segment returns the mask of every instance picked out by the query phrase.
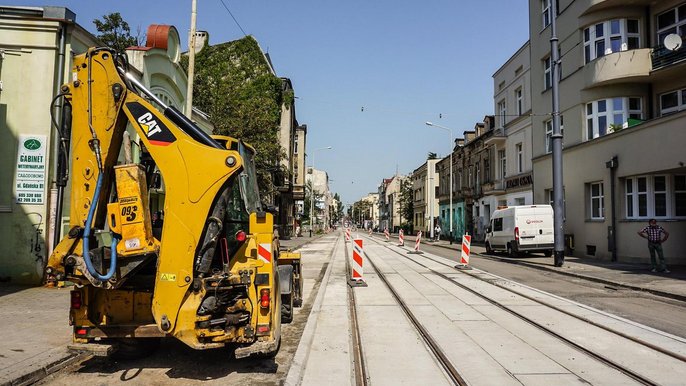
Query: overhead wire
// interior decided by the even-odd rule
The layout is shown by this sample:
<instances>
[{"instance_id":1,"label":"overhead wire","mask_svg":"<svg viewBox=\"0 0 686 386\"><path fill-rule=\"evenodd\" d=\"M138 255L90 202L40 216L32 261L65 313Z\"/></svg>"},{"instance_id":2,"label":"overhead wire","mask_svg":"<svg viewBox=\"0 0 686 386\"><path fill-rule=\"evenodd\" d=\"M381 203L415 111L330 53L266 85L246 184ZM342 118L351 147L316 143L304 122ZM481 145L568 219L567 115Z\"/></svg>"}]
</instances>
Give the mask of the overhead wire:
<instances>
[{"instance_id":1,"label":"overhead wire","mask_svg":"<svg viewBox=\"0 0 686 386\"><path fill-rule=\"evenodd\" d=\"M233 14L225 3L224 0L220 0L220 1L226 10L234 21L236 25L237 25L244 35L245 36L247 36L248 35L237 20Z\"/></svg>"}]
</instances>

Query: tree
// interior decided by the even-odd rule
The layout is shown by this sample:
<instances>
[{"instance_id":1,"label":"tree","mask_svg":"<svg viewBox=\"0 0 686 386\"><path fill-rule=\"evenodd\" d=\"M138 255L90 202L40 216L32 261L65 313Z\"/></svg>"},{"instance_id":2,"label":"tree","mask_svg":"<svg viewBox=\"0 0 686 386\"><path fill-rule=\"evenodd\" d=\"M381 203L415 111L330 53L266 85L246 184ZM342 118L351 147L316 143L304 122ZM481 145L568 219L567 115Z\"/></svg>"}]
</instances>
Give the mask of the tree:
<instances>
[{"instance_id":1,"label":"tree","mask_svg":"<svg viewBox=\"0 0 686 386\"><path fill-rule=\"evenodd\" d=\"M251 35L238 40L213 46L207 46L195 56L194 105L211 116L215 127L215 134L228 135L245 141L256 149L255 161L261 196L265 196L270 192L271 182L271 173L285 156L278 137L279 131L282 105L290 106L293 100L292 91L284 91L283 81L274 74L256 40ZM187 70L188 58L184 56L181 63Z\"/></svg>"},{"instance_id":2,"label":"tree","mask_svg":"<svg viewBox=\"0 0 686 386\"><path fill-rule=\"evenodd\" d=\"M129 25L121 16L120 12L116 12L103 16L102 20L96 19L92 21L94 23L98 32L97 38L101 40L106 46L113 48L117 52L122 53L129 47L139 45L140 33L135 37L131 35Z\"/></svg>"},{"instance_id":3,"label":"tree","mask_svg":"<svg viewBox=\"0 0 686 386\"><path fill-rule=\"evenodd\" d=\"M336 207L330 207L330 216L332 223L336 223L342 220L343 214L343 204L338 193L334 193L334 199L336 203Z\"/></svg>"},{"instance_id":4,"label":"tree","mask_svg":"<svg viewBox=\"0 0 686 386\"><path fill-rule=\"evenodd\" d=\"M428 160L433 160L437 158L437 153L433 152L428 152L427 157Z\"/></svg>"},{"instance_id":5,"label":"tree","mask_svg":"<svg viewBox=\"0 0 686 386\"><path fill-rule=\"evenodd\" d=\"M412 183L410 178L405 178L401 180L400 199L399 201L400 205L401 225L404 219L408 224L407 228L412 229L413 227L413 218L414 214L413 199L413 194Z\"/></svg>"}]
</instances>

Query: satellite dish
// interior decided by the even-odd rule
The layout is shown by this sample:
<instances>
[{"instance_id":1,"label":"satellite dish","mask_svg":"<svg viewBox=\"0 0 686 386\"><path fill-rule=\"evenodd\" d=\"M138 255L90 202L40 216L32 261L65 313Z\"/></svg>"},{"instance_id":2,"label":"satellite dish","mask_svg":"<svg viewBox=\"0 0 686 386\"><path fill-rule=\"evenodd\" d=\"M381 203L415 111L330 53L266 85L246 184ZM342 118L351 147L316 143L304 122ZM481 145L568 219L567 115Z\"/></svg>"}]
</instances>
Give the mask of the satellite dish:
<instances>
[{"instance_id":1,"label":"satellite dish","mask_svg":"<svg viewBox=\"0 0 686 386\"><path fill-rule=\"evenodd\" d=\"M665 47L666 48L671 51L675 51L680 49L682 46L682 39L680 35L676 34L670 34L665 37L665 38L663 43Z\"/></svg>"}]
</instances>

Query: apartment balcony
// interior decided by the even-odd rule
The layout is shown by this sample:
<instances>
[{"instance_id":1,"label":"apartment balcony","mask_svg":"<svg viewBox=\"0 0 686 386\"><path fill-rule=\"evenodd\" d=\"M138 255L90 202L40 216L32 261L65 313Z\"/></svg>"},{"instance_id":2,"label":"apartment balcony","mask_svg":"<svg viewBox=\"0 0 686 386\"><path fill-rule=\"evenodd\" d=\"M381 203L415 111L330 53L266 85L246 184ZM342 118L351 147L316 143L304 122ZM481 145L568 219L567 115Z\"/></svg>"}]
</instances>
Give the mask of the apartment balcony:
<instances>
[{"instance_id":1,"label":"apartment balcony","mask_svg":"<svg viewBox=\"0 0 686 386\"><path fill-rule=\"evenodd\" d=\"M482 184L482 191L484 195L504 194L505 192L504 184L502 180L495 180L497 181L492 181Z\"/></svg>"},{"instance_id":2,"label":"apartment balcony","mask_svg":"<svg viewBox=\"0 0 686 386\"><path fill-rule=\"evenodd\" d=\"M496 129L493 131L493 135L486 139L485 138L484 144L488 146L488 145L492 145L499 146L504 144L507 138L506 134L505 133L505 129L501 127L501 128Z\"/></svg>"},{"instance_id":3,"label":"apartment balcony","mask_svg":"<svg viewBox=\"0 0 686 386\"><path fill-rule=\"evenodd\" d=\"M583 69L586 89L614 84L633 82L647 81L652 69L651 48L622 51L609 54L595 60L585 65Z\"/></svg>"},{"instance_id":4,"label":"apartment balcony","mask_svg":"<svg viewBox=\"0 0 686 386\"><path fill-rule=\"evenodd\" d=\"M611 8L623 8L627 6L627 0L590 0L588 6L582 15L587 15L595 12L600 11ZM630 5L637 6L648 6L655 1L653 0L632 0Z\"/></svg>"},{"instance_id":5,"label":"apartment balcony","mask_svg":"<svg viewBox=\"0 0 686 386\"><path fill-rule=\"evenodd\" d=\"M659 46L654 48L652 54L652 67L653 71L659 70L668 67L680 64L686 65L686 49L682 46L680 50L675 51L671 51L667 49L663 46Z\"/></svg>"}]
</instances>

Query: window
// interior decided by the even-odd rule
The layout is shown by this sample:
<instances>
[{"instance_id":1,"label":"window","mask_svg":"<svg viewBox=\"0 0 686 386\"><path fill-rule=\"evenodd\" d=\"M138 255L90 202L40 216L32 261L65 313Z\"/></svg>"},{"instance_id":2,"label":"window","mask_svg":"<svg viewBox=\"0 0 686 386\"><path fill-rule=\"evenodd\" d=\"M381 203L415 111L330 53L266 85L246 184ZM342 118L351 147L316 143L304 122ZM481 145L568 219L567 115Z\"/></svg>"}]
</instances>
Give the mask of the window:
<instances>
[{"instance_id":1,"label":"window","mask_svg":"<svg viewBox=\"0 0 686 386\"><path fill-rule=\"evenodd\" d=\"M519 117L523 114L523 104L522 93L522 89L521 87L515 90L516 108L516 112Z\"/></svg>"},{"instance_id":2,"label":"window","mask_svg":"<svg viewBox=\"0 0 686 386\"><path fill-rule=\"evenodd\" d=\"M674 178L674 195L675 217L686 217L686 175L675 175Z\"/></svg>"},{"instance_id":3,"label":"window","mask_svg":"<svg viewBox=\"0 0 686 386\"><path fill-rule=\"evenodd\" d=\"M587 141L605 135L609 132L617 131L628 126L628 119L642 119L641 98L637 97L618 97L616 98L604 99L587 103L586 107Z\"/></svg>"},{"instance_id":4,"label":"window","mask_svg":"<svg viewBox=\"0 0 686 386\"><path fill-rule=\"evenodd\" d=\"M503 218L495 218L497 219L493 219L493 227L492 231L502 231L503 229Z\"/></svg>"},{"instance_id":5,"label":"window","mask_svg":"<svg viewBox=\"0 0 686 386\"><path fill-rule=\"evenodd\" d=\"M657 16L657 26L658 44L662 45L666 36L670 34L677 34L684 38L686 37L686 5L681 5L676 7Z\"/></svg>"},{"instance_id":6,"label":"window","mask_svg":"<svg viewBox=\"0 0 686 386\"><path fill-rule=\"evenodd\" d=\"M599 23L584 29L584 44L585 64L593 60L612 53L640 48L640 41L639 24L638 20L632 19L615 19Z\"/></svg>"},{"instance_id":7,"label":"window","mask_svg":"<svg viewBox=\"0 0 686 386\"><path fill-rule=\"evenodd\" d=\"M503 180L506 176L506 154L505 150L499 150L498 153L498 158L500 166L500 176Z\"/></svg>"},{"instance_id":8,"label":"window","mask_svg":"<svg viewBox=\"0 0 686 386\"><path fill-rule=\"evenodd\" d=\"M523 197L518 197L514 199L514 202L516 206L520 206L525 205L525 198Z\"/></svg>"},{"instance_id":9,"label":"window","mask_svg":"<svg viewBox=\"0 0 686 386\"><path fill-rule=\"evenodd\" d=\"M298 136L297 133L294 137L294 154L298 154Z\"/></svg>"},{"instance_id":10,"label":"window","mask_svg":"<svg viewBox=\"0 0 686 386\"><path fill-rule=\"evenodd\" d=\"M544 74L544 90L546 90L552 87L552 76L551 61L551 57L547 57L547 58L543 60Z\"/></svg>"},{"instance_id":11,"label":"window","mask_svg":"<svg viewBox=\"0 0 686 386\"><path fill-rule=\"evenodd\" d=\"M506 103L504 99L499 102L498 103L498 107L497 109L500 120L500 126L503 127L505 126L506 112Z\"/></svg>"},{"instance_id":12,"label":"window","mask_svg":"<svg viewBox=\"0 0 686 386\"><path fill-rule=\"evenodd\" d=\"M590 218L593 220L604 220L604 191L602 182L598 182L596 183L591 183L589 187L590 199Z\"/></svg>"},{"instance_id":13,"label":"window","mask_svg":"<svg viewBox=\"0 0 686 386\"><path fill-rule=\"evenodd\" d=\"M660 109L661 115L664 115L686 109L686 89L669 92L661 95L660 96Z\"/></svg>"},{"instance_id":14,"label":"window","mask_svg":"<svg viewBox=\"0 0 686 386\"><path fill-rule=\"evenodd\" d=\"M546 153L551 153L553 148L552 138L553 128L553 119L544 122L545 130L545 136L546 138L545 143L546 149ZM564 120L562 115L560 115L560 130L561 134L564 134Z\"/></svg>"},{"instance_id":15,"label":"window","mask_svg":"<svg viewBox=\"0 0 686 386\"><path fill-rule=\"evenodd\" d=\"M546 28L551 22L551 0L541 0L541 8L543 28Z\"/></svg>"},{"instance_id":16,"label":"window","mask_svg":"<svg viewBox=\"0 0 686 386\"><path fill-rule=\"evenodd\" d=\"M522 173L524 168L523 163L524 162L523 157L523 145L522 143L518 143L517 145L516 143L517 164L517 169L518 173Z\"/></svg>"},{"instance_id":17,"label":"window","mask_svg":"<svg viewBox=\"0 0 686 386\"><path fill-rule=\"evenodd\" d=\"M491 174L490 161L487 157L485 160L484 158L484 181L486 182L490 182L491 180Z\"/></svg>"},{"instance_id":18,"label":"window","mask_svg":"<svg viewBox=\"0 0 686 386\"><path fill-rule=\"evenodd\" d=\"M686 175L657 175L653 176L638 176L625 179L625 210L626 218L632 219L647 218L667 218L686 217Z\"/></svg>"}]
</instances>

